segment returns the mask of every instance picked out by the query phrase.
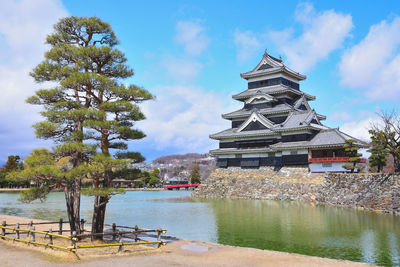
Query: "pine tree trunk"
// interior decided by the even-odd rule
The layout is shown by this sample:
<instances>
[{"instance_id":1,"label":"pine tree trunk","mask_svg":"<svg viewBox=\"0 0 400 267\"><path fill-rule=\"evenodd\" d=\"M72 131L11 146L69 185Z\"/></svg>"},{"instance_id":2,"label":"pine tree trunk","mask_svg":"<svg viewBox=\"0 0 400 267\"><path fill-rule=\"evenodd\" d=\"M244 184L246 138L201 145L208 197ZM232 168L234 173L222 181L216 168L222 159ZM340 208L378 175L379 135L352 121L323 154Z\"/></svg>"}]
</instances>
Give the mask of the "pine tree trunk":
<instances>
[{"instance_id":1,"label":"pine tree trunk","mask_svg":"<svg viewBox=\"0 0 400 267\"><path fill-rule=\"evenodd\" d=\"M92 233L103 233L104 229L104 224L106 208L106 204L105 204L108 200L106 197L102 196L96 196L95 198L93 215L92 222ZM104 237L100 236L94 236L93 239L101 239Z\"/></svg>"},{"instance_id":2,"label":"pine tree trunk","mask_svg":"<svg viewBox=\"0 0 400 267\"><path fill-rule=\"evenodd\" d=\"M105 218L106 206L110 197L109 194L105 196L95 196L94 207L92 222L92 233L103 233L104 229L104 222ZM109 156L109 145L108 134L102 132L101 143L101 149L103 154ZM112 174L112 170L106 170L104 174L103 187L107 188L111 186ZM96 236L92 239L102 239L104 236ZM99 94L99 99L103 99L102 93ZM106 121L106 117L104 117L102 121Z\"/></svg>"},{"instance_id":3,"label":"pine tree trunk","mask_svg":"<svg viewBox=\"0 0 400 267\"><path fill-rule=\"evenodd\" d=\"M92 233L102 233L104 230L104 224L105 218L106 206L110 197L111 196L105 195L107 196L95 196L94 207L92 222ZM106 171L105 174L103 182L103 187L108 188L111 184L111 178L112 172L110 171ZM102 236L97 236L99 237L94 237L94 239L102 239Z\"/></svg>"},{"instance_id":4,"label":"pine tree trunk","mask_svg":"<svg viewBox=\"0 0 400 267\"><path fill-rule=\"evenodd\" d=\"M73 183L65 188L64 191L66 200L67 212L70 226L71 234L74 230L77 234L80 234L80 190L81 184L79 179L75 179Z\"/></svg>"}]
</instances>

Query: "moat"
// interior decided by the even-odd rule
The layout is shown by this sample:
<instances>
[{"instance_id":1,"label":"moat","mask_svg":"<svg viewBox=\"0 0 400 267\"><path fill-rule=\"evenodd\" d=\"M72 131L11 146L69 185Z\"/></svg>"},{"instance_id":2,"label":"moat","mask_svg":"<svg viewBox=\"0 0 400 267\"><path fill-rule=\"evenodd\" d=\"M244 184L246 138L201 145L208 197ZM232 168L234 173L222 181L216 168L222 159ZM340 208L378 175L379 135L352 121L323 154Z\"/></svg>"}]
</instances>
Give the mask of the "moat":
<instances>
[{"instance_id":1,"label":"moat","mask_svg":"<svg viewBox=\"0 0 400 267\"><path fill-rule=\"evenodd\" d=\"M400 216L363 211L355 209L316 205L298 202L259 200L190 200L190 191L133 191L122 195L114 196L107 208L107 222L142 226L151 228L160 227L168 229L168 235L180 238L240 246L289 252L324 257L356 261L388 266L400 266ZM17 201L18 193L0 193L0 213L4 214L48 220L62 217L66 219L64 193L51 193L46 201L42 203L38 201L31 204L25 204ZM90 219L92 208L92 197L82 197L82 218Z\"/></svg>"}]
</instances>

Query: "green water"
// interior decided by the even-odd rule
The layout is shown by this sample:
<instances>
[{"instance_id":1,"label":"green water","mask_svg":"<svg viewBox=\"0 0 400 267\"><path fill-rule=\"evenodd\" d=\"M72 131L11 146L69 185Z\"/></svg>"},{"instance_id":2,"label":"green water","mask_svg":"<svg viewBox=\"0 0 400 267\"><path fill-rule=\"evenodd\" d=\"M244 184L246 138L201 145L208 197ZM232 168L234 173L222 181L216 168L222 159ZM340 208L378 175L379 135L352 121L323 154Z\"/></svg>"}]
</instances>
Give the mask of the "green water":
<instances>
[{"instance_id":1,"label":"green water","mask_svg":"<svg viewBox=\"0 0 400 267\"><path fill-rule=\"evenodd\" d=\"M159 227L168 229L168 235L188 239L232 245L291 252L302 254L364 262L373 264L389 266L400 266L400 216L325 206L313 206L305 203L278 201L250 200L190 200L188 191L135 191L113 197L107 208L106 222L130 225L137 225L150 228ZM4 214L43 219L53 220L62 217L66 219L63 193L52 193L44 203L36 202L29 204L24 204L17 201L18 194L12 193L0 193L0 213ZM89 219L91 215L92 205L92 199L85 196L82 200L82 217Z\"/></svg>"}]
</instances>

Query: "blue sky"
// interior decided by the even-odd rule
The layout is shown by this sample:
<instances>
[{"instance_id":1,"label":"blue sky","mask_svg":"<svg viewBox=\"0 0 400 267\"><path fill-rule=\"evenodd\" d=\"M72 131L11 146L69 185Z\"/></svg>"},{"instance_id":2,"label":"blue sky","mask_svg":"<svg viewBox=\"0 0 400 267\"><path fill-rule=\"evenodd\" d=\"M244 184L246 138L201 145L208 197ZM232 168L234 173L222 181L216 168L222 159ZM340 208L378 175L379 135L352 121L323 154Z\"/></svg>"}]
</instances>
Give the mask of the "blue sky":
<instances>
[{"instance_id":1,"label":"blue sky","mask_svg":"<svg viewBox=\"0 0 400 267\"><path fill-rule=\"evenodd\" d=\"M125 82L143 86L156 95L158 99L141 105L148 119L137 124L148 135L144 140L130 142L130 149L142 152L149 161L159 156L175 153L198 152L203 153L216 146L216 142L209 139L207 135L229 127L229 122L222 119L219 114L240 108L240 104L231 99L231 95L246 89L246 82L238 75L255 67L266 49L274 56L280 56L288 66L306 75L307 79L300 84L302 90L318 98L309 104L319 113L327 116L326 125L338 128L357 137L366 139L368 125L375 120L377 111L395 108L400 99L400 3L396 1L237 1L115 1L111 1L0 0L0 78L3 94L0 100L0 145L0 162L4 162L9 154L18 154L24 157L34 148L45 146L50 147L52 142L35 139L31 125L40 119L39 108L26 105L23 101L43 85L36 85L28 75L29 71L42 60L47 47L43 44L45 38L59 18L70 15L81 16L97 16L110 23L120 41L119 49L125 52L130 66L135 69L135 76Z\"/></svg>"}]
</instances>

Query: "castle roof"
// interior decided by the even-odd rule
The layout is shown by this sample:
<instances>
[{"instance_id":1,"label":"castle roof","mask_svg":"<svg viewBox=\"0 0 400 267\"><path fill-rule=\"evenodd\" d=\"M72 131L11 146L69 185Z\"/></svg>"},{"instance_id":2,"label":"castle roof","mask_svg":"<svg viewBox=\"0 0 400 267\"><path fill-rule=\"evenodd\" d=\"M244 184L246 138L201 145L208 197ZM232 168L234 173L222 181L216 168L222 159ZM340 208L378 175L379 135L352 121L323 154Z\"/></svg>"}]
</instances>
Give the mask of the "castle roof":
<instances>
[{"instance_id":1,"label":"castle roof","mask_svg":"<svg viewBox=\"0 0 400 267\"><path fill-rule=\"evenodd\" d=\"M315 135L312 139L308 141L286 142L280 142L269 146L273 149L297 148L320 147L338 146L342 147L346 142L344 141L350 139L354 140L356 145L360 147L368 147L368 144L351 136L346 134L335 128L327 128L329 129L322 130Z\"/></svg>"},{"instance_id":2,"label":"castle roof","mask_svg":"<svg viewBox=\"0 0 400 267\"><path fill-rule=\"evenodd\" d=\"M286 66L281 59L278 59L270 55L269 55L266 50L263 56L263 57L257 66L252 70L251 71L240 74L242 78L246 79L253 78L266 75L267 74L281 73L283 72L288 75L296 79L297 80L302 80L306 79L306 76L294 71Z\"/></svg>"},{"instance_id":3,"label":"castle roof","mask_svg":"<svg viewBox=\"0 0 400 267\"><path fill-rule=\"evenodd\" d=\"M217 139L224 139L228 138L237 137L268 135L275 135L281 132L291 131L308 130L315 130L328 129L327 127L322 125L319 121L318 115L314 110L302 111L292 111L289 115L284 122L277 124L271 122L260 114L257 110L253 110L251 114L246 121L241 124L238 128L231 128L215 134L210 135L210 138ZM257 119L261 124L265 126L265 129L246 131L244 130L246 126L250 124L253 120L254 123ZM264 120L267 120L269 124L265 123Z\"/></svg>"},{"instance_id":4,"label":"castle roof","mask_svg":"<svg viewBox=\"0 0 400 267\"><path fill-rule=\"evenodd\" d=\"M252 97L255 95L260 94L266 94L274 96L275 95L288 93L297 96L304 96L308 100L315 100L315 96L310 95L299 90L294 89L288 86L282 84L278 84L278 85L269 86L251 89L248 89L238 94L232 95L232 98L236 100L240 100L242 101Z\"/></svg>"},{"instance_id":5,"label":"castle roof","mask_svg":"<svg viewBox=\"0 0 400 267\"><path fill-rule=\"evenodd\" d=\"M368 144L344 133L337 129L333 128L327 128L317 133L311 140L307 141L283 142L279 142L271 145L267 148L242 149L230 148L217 149L210 151L213 154L220 154L239 153L237 152L243 153L270 152L279 151L287 149L317 148L338 147L342 147L346 143L345 140L350 139L355 140L355 144L360 147L364 148L368 147Z\"/></svg>"},{"instance_id":6,"label":"castle roof","mask_svg":"<svg viewBox=\"0 0 400 267\"><path fill-rule=\"evenodd\" d=\"M277 114L288 113L292 108L289 104L285 103L281 103L283 104L278 104L272 107L261 108L257 112L263 115L267 115ZM246 117L250 116L253 111L253 109L249 109L243 108L242 109L231 112L230 113L222 114L222 117L226 119L230 119Z\"/></svg>"}]
</instances>

